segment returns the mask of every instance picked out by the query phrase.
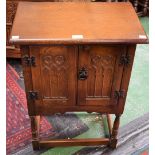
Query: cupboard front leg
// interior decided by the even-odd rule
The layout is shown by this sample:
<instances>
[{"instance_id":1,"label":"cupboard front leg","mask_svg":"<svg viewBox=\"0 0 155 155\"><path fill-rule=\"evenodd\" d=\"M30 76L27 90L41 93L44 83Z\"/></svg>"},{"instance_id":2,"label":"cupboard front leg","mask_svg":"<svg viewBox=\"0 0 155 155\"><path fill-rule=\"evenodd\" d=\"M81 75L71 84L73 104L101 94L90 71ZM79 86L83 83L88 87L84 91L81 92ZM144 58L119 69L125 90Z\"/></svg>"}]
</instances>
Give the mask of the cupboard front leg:
<instances>
[{"instance_id":1,"label":"cupboard front leg","mask_svg":"<svg viewBox=\"0 0 155 155\"><path fill-rule=\"evenodd\" d=\"M122 115L116 115L114 122L113 129L112 128L112 133L110 143L110 147L112 148L116 148L117 142L118 128L119 128L120 120L120 116Z\"/></svg>"},{"instance_id":2,"label":"cupboard front leg","mask_svg":"<svg viewBox=\"0 0 155 155\"><path fill-rule=\"evenodd\" d=\"M40 124L40 116L30 116L31 122L32 137L32 140L33 150L39 150L39 132L40 126L39 128Z\"/></svg>"}]
</instances>

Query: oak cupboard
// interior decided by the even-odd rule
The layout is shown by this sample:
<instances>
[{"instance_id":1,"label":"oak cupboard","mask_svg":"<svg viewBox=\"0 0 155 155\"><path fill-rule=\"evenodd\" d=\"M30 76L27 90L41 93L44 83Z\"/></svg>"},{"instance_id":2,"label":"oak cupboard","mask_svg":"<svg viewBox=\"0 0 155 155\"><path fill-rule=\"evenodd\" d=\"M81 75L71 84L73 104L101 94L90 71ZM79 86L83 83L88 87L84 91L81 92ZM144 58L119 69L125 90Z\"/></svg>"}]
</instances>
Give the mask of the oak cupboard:
<instances>
[{"instance_id":1,"label":"oak cupboard","mask_svg":"<svg viewBox=\"0 0 155 155\"><path fill-rule=\"evenodd\" d=\"M148 43L147 37L131 4L129 3L82 3L56 3L45 2L47 3L20 2L19 4L12 29L10 43L20 46L22 57L22 63L24 71L25 84L27 97L28 111L31 118L32 138L32 143L35 150L46 147L60 146L89 145L108 145L113 148L116 148L117 140L117 136L121 114L123 114L131 72L135 54L136 44L143 44ZM66 113L64 112L77 111L96 112L106 114L109 128L109 138L79 139L72 139L48 140L40 139L39 134L39 126L40 116L49 115L56 113ZM110 114L115 114L116 117L112 128L112 126L110 118Z\"/></svg>"}]
</instances>

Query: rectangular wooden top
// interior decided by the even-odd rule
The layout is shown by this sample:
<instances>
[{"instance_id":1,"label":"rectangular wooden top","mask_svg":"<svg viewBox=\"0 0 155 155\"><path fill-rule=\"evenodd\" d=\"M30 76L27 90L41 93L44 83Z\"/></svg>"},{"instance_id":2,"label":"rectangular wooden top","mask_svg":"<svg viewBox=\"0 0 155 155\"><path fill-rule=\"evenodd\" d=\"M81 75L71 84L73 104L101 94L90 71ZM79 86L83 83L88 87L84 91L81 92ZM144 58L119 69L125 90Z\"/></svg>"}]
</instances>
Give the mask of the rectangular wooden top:
<instances>
[{"instance_id":1,"label":"rectangular wooden top","mask_svg":"<svg viewBox=\"0 0 155 155\"><path fill-rule=\"evenodd\" d=\"M93 3L89 2L20 2L17 11L13 25L10 42L14 44L74 44L79 43L77 44L110 43L147 43L148 41L147 37L135 12L131 4L127 2L112 3L98 2Z\"/></svg>"}]
</instances>

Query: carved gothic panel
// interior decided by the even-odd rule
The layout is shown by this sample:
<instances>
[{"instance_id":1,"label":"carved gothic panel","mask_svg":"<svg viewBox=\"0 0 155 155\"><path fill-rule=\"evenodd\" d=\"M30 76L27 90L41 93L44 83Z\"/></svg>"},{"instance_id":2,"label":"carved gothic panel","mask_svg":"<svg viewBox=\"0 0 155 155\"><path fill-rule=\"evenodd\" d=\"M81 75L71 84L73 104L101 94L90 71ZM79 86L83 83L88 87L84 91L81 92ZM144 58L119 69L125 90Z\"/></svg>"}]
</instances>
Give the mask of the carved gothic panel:
<instances>
[{"instance_id":1,"label":"carved gothic panel","mask_svg":"<svg viewBox=\"0 0 155 155\"><path fill-rule=\"evenodd\" d=\"M89 57L88 62L88 68L89 76L87 82L87 96L89 97L93 97L93 96L97 97L108 96L110 95L110 91L112 83L113 71L114 73L115 57L112 55L104 55L100 54L94 55L93 53L93 55Z\"/></svg>"},{"instance_id":2,"label":"carved gothic panel","mask_svg":"<svg viewBox=\"0 0 155 155\"><path fill-rule=\"evenodd\" d=\"M66 62L67 57L64 55L52 55L52 52L51 54L42 56L42 72L44 76L44 79L46 76L46 80L44 82L44 86L43 86L46 91L46 87L49 87L50 85L49 92L46 92L45 96L46 98L50 97L55 98L59 97L64 98L67 96L68 83L67 74L68 73L67 70L69 69L69 65L67 61Z\"/></svg>"},{"instance_id":3,"label":"carved gothic panel","mask_svg":"<svg viewBox=\"0 0 155 155\"><path fill-rule=\"evenodd\" d=\"M35 57L36 59L36 66L31 68L32 71L33 87L34 90L37 90L40 95L40 98L36 102L37 105L42 104L48 105L52 104L56 106L59 105L71 105L76 104L76 97L75 99L76 89L77 79L75 75L78 73L76 71L77 67L77 63L76 59L77 51L77 47L73 46L65 46L61 45L57 46L50 46L46 45L48 46L30 46L30 55Z\"/></svg>"},{"instance_id":4,"label":"carved gothic panel","mask_svg":"<svg viewBox=\"0 0 155 155\"><path fill-rule=\"evenodd\" d=\"M61 99L68 100L70 95L73 93L70 93L72 85L69 83L71 82L75 83L75 79L73 75L75 75L75 56L75 51L71 51L72 48L67 47L63 46L62 47L54 46L50 46L48 47L44 47L40 48L40 59L41 67L40 69L41 73L42 89L43 98L46 99ZM75 89L74 87L73 91Z\"/></svg>"},{"instance_id":5,"label":"carved gothic panel","mask_svg":"<svg viewBox=\"0 0 155 155\"><path fill-rule=\"evenodd\" d=\"M87 79L78 81L78 93L79 95L78 100L78 104L85 105L100 105L109 104L111 103L112 95L112 90L118 89L117 80L120 80L122 72L122 67L118 68L119 64L119 58L122 52L121 48L108 46L104 45L105 46L99 45L92 45L88 46L87 51L85 48L81 48L81 50L79 54L79 68L83 67L87 69L87 75L88 73Z\"/></svg>"}]
</instances>

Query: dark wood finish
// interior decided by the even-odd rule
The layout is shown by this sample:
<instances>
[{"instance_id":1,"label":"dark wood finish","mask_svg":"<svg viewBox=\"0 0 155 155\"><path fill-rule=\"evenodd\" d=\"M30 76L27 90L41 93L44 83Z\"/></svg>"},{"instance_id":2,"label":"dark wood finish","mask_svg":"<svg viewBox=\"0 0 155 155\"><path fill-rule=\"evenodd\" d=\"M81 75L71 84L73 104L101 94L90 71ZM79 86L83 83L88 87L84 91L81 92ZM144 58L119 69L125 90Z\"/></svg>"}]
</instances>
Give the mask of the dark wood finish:
<instances>
[{"instance_id":1,"label":"dark wood finish","mask_svg":"<svg viewBox=\"0 0 155 155\"><path fill-rule=\"evenodd\" d=\"M130 0L132 3L138 16L147 16L149 13L149 0Z\"/></svg>"},{"instance_id":2,"label":"dark wood finish","mask_svg":"<svg viewBox=\"0 0 155 155\"><path fill-rule=\"evenodd\" d=\"M123 113L134 57L135 49L137 43L147 43L148 41L144 32L133 9L129 3L70 3L20 3L15 19L10 41L17 45L21 45L23 70L27 97L29 115L31 116L32 138L32 142L34 150L46 147L60 146L89 145L108 145L113 148L116 148L117 142L117 137L121 114ZM39 139L39 117L43 115L50 115L56 113L63 113L71 111L82 111L103 113L107 114L107 118L110 136L103 139L89 139L49 140ZM116 116L112 129L111 122L109 114L115 114ZM83 38L72 38L72 34L83 35ZM39 22L39 26L35 25ZM123 20L128 18L128 20Z\"/></svg>"},{"instance_id":3,"label":"dark wood finish","mask_svg":"<svg viewBox=\"0 0 155 155\"><path fill-rule=\"evenodd\" d=\"M143 6L143 14L144 16L148 14L149 12L149 0L140 0L139 3L139 5Z\"/></svg>"},{"instance_id":4,"label":"dark wood finish","mask_svg":"<svg viewBox=\"0 0 155 155\"><path fill-rule=\"evenodd\" d=\"M138 15L141 16L145 16L149 14L149 0L138 0L138 4L139 10L137 12Z\"/></svg>"},{"instance_id":5,"label":"dark wood finish","mask_svg":"<svg viewBox=\"0 0 155 155\"><path fill-rule=\"evenodd\" d=\"M133 0L133 2L134 8L137 13L138 10L138 0Z\"/></svg>"}]
</instances>

